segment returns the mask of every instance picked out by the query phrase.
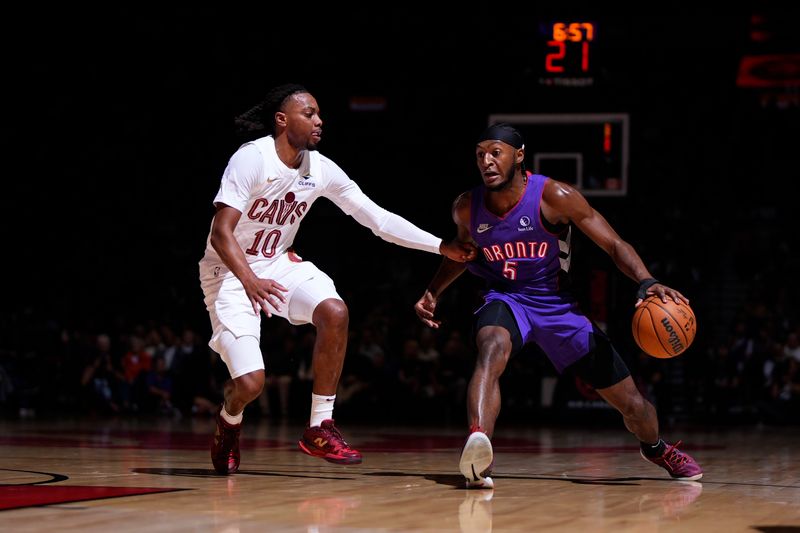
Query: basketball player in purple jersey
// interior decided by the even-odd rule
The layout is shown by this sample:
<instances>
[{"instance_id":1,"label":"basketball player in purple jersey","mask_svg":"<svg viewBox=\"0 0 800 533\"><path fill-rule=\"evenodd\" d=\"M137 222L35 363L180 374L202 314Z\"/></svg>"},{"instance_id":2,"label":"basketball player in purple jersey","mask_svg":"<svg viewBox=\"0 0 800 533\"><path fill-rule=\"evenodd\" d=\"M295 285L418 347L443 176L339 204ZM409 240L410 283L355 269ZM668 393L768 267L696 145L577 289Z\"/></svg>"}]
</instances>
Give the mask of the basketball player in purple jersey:
<instances>
[{"instance_id":1,"label":"basketball player in purple jersey","mask_svg":"<svg viewBox=\"0 0 800 533\"><path fill-rule=\"evenodd\" d=\"M238 118L243 130L271 129L273 133L243 144L232 156L222 177L220 189L214 200L216 208L200 269L200 279L212 325L211 348L218 352L228 368L232 379L225 384L224 401L217 416L217 427L211 449L212 464L217 472L224 474L237 472L240 462L239 437L244 407L261 394L266 377L260 345L260 313L281 316L293 324L313 323L318 328L312 363L314 377L309 425L298 444L302 452L339 464L361 463L361 453L350 447L334 424L332 415L336 391L344 360L348 329L348 310L331 279L311 262L304 261L290 249L302 219L316 199L324 196L384 240L409 248L443 254L458 262L475 258L475 246L456 241L447 243L373 203L336 163L315 151L323 132L318 103L304 87L291 84L273 88L262 103Z\"/></svg>"},{"instance_id":2,"label":"basketball player in purple jersey","mask_svg":"<svg viewBox=\"0 0 800 533\"><path fill-rule=\"evenodd\" d=\"M654 279L630 244L626 243L580 193L568 185L539 175L528 174L524 168L524 142L519 132L508 124L495 124L484 131L477 142L476 157L483 184L457 197L452 210L460 241L478 246L478 258L470 263L458 263L445 258L426 291L414 307L423 323L436 329L440 323L433 317L437 302L443 290L467 269L488 281L484 305L476 311L477 362L468 389L468 414L471 431L461 455L460 468L469 488L492 488L491 470L494 459L490 440L501 405L499 380L509 360L528 342L537 343L560 373L569 372L593 386L602 397L622 414L626 427L640 440L642 457L666 469L675 480L700 480L703 471L689 455L660 439L656 410L635 387L629 370L604 333L585 316L563 284L569 267L571 227L575 225L611 256L618 268L639 284L637 307L646 295L657 294L665 303L669 297L678 303L689 299Z\"/></svg>"}]
</instances>

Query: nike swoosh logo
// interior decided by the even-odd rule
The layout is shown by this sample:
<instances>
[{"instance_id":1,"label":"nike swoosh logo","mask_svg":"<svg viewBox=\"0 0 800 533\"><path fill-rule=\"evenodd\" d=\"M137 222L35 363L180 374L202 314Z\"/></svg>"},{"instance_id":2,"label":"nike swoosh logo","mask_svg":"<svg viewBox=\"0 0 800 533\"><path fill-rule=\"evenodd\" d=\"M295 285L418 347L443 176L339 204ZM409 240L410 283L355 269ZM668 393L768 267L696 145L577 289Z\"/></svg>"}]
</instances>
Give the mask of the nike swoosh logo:
<instances>
[{"instance_id":1,"label":"nike swoosh logo","mask_svg":"<svg viewBox=\"0 0 800 533\"><path fill-rule=\"evenodd\" d=\"M492 228L492 226L479 226L477 229L477 233L482 233Z\"/></svg>"},{"instance_id":2,"label":"nike swoosh logo","mask_svg":"<svg viewBox=\"0 0 800 533\"><path fill-rule=\"evenodd\" d=\"M270 183L274 182L275 181L279 179L276 177L269 177L268 179L267 177L267 182Z\"/></svg>"}]
</instances>

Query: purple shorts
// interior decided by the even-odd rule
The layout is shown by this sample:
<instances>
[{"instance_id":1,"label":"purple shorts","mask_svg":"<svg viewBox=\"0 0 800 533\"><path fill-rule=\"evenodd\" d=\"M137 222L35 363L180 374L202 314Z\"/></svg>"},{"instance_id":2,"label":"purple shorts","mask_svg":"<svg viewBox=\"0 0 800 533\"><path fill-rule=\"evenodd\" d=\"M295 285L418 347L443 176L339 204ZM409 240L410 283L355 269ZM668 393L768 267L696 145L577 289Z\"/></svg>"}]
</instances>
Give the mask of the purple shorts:
<instances>
[{"instance_id":1,"label":"purple shorts","mask_svg":"<svg viewBox=\"0 0 800 533\"><path fill-rule=\"evenodd\" d=\"M571 296L563 294L551 294L535 295L499 292L491 290L485 295L485 304L475 312L477 313L486 305L495 301L501 301L508 305L515 319L524 343L535 342L545 353L560 374L567 367L587 354L590 349L590 335L593 331L593 324L581 311L576 301Z\"/></svg>"}]
</instances>

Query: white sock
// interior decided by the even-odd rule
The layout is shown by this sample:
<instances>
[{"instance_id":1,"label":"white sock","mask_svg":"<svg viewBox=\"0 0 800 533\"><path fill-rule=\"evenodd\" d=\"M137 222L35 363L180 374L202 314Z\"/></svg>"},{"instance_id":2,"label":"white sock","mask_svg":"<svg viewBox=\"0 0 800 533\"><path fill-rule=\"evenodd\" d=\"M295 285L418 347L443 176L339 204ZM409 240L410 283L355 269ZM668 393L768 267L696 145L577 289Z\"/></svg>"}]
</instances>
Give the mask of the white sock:
<instances>
[{"instance_id":1,"label":"white sock","mask_svg":"<svg viewBox=\"0 0 800 533\"><path fill-rule=\"evenodd\" d=\"M237 425L241 424L243 417L243 412L242 412L235 416L229 414L223 405L221 412L221 417L228 423L232 425Z\"/></svg>"},{"instance_id":2,"label":"white sock","mask_svg":"<svg viewBox=\"0 0 800 533\"><path fill-rule=\"evenodd\" d=\"M332 416L336 395L319 395L312 393L312 398L311 413L309 425L310 427L319 426L323 420L332 419Z\"/></svg>"}]
</instances>

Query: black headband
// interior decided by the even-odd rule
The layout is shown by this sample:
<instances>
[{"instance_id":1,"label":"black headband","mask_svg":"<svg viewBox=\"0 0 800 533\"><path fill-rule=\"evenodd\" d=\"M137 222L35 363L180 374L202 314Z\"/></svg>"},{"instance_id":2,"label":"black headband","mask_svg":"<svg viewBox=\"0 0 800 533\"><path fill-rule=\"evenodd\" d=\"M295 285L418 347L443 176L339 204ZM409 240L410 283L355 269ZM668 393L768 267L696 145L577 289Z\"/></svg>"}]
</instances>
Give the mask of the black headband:
<instances>
[{"instance_id":1,"label":"black headband","mask_svg":"<svg viewBox=\"0 0 800 533\"><path fill-rule=\"evenodd\" d=\"M505 123L499 123L488 127L478 138L477 143L478 143L488 140L498 140L510 145L518 149L523 148L524 144L524 141L520 133L513 127Z\"/></svg>"}]
</instances>

